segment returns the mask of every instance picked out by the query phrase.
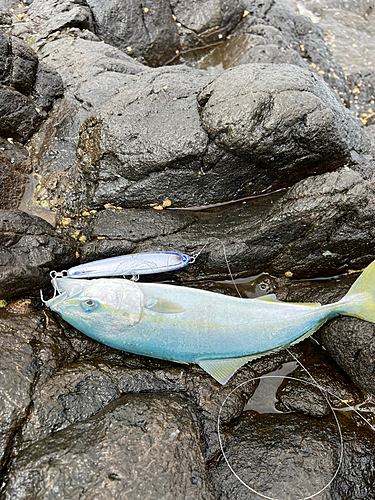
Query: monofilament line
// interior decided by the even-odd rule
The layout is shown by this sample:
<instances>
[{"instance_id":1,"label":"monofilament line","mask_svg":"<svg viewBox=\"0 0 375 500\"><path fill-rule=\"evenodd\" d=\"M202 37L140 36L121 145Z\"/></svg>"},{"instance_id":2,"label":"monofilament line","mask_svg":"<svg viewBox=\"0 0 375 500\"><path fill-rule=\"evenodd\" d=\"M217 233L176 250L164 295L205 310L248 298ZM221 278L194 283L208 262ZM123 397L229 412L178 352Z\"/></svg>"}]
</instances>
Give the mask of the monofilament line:
<instances>
[{"instance_id":1,"label":"monofilament line","mask_svg":"<svg viewBox=\"0 0 375 500\"><path fill-rule=\"evenodd\" d=\"M259 380L270 378L288 379L308 384L317 388L322 391L322 388L318 384L294 377L281 375L264 375L262 376L252 378L238 385L227 395L222 404L219 411L217 423L217 430L219 443L221 451L227 465L232 473L240 483L252 492L267 500L282 500L284 499L267 496L257 491L250 486L243 480L239 476L234 470L229 461L225 453L220 431L220 420L222 411L226 402L235 391L248 383ZM311 495L297 499L295 500L308 500L315 497L327 489L332 483L336 477L341 467L343 459L343 452L344 448L342 432L340 424L334 409L326 397L326 399L331 409L337 426L340 442L340 449L338 465L335 472L332 477L323 488ZM341 401L342 400L329 391L324 391L329 394Z\"/></svg>"}]
</instances>

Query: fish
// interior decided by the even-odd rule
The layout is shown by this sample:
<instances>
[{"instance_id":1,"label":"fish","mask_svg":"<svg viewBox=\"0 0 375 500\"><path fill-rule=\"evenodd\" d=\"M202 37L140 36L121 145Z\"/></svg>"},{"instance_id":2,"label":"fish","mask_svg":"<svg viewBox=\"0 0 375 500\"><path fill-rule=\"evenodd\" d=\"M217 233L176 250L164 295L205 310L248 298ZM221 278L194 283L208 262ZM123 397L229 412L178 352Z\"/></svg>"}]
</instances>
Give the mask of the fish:
<instances>
[{"instance_id":1,"label":"fish","mask_svg":"<svg viewBox=\"0 0 375 500\"><path fill-rule=\"evenodd\" d=\"M204 290L166 284L134 282L130 280L115 278L83 279L55 278L52 282L58 295L47 301L46 305L79 331L108 346L131 353L181 363L196 363L221 384L225 384L239 368L249 361L291 346L310 336L327 321L340 315L356 317L374 323L375 319L375 261L367 267L342 299L332 304L281 302L273 294L251 299L232 297Z\"/></svg>"},{"instance_id":2,"label":"fish","mask_svg":"<svg viewBox=\"0 0 375 500\"><path fill-rule=\"evenodd\" d=\"M193 261L192 257L188 255L176 252L146 252L144 253L138 253L119 256L98 260L72 267L66 271L66 275L71 278L84 278L114 276L137 275L160 273L177 270L187 265L188 263Z\"/></svg>"}]
</instances>

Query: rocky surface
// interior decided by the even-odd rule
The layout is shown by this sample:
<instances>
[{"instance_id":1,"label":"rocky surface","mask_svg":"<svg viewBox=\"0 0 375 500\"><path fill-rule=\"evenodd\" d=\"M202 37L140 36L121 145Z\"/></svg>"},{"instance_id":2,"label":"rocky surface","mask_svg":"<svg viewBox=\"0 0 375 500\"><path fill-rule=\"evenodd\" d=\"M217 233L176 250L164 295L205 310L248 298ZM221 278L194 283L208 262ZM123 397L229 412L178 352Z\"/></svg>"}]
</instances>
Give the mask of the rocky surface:
<instances>
[{"instance_id":1,"label":"rocky surface","mask_svg":"<svg viewBox=\"0 0 375 500\"><path fill-rule=\"evenodd\" d=\"M0 298L13 297L25 292L30 292L37 295L39 289L45 287L49 282L49 271L59 268L70 266L76 261L74 240L56 233L51 225L41 218L16 210L0 210Z\"/></svg>"},{"instance_id":2,"label":"rocky surface","mask_svg":"<svg viewBox=\"0 0 375 500\"><path fill-rule=\"evenodd\" d=\"M0 209L6 209L17 208L21 202L28 179L32 171L32 164L27 149L21 145L10 142L5 139L0 137L0 155L2 167L0 171Z\"/></svg>"},{"instance_id":3,"label":"rocky surface","mask_svg":"<svg viewBox=\"0 0 375 500\"><path fill-rule=\"evenodd\" d=\"M374 174L373 75L367 67L348 77L334 60L320 27L274 1L214 1L102 2L98 0L35 0L29 5L7 0L0 6L0 166L0 449L0 499L63 498L176 498L223 499L260 498L250 488L271 497L295 499L314 494L327 485L338 467L341 447L337 422L342 426L343 459L334 481L318 496L324 499L375 499L374 480L374 350L375 326L355 318L337 318L327 323L313 337L291 349L247 363L223 388L196 365L183 365L119 352L87 338L43 306L38 291L50 298L49 272L103 257L153 250L179 250L197 256L195 263L177 272L140 278L193 286L232 295L237 293L228 277L228 261L241 295L249 298L275 292L280 300L331 303L343 297L362 268L374 260ZM50 209L49 221L56 215L57 227L17 209L21 201L32 212ZM191 65L206 53L198 67L215 66L207 71L182 66L158 67L172 59ZM221 451L216 427L219 415L223 448L232 467L247 487L230 471ZM25 184L35 193L28 206L24 196Z\"/></svg>"},{"instance_id":4,"label":"rocky surface","mask_svg":"<svg viewBox=\"0 0 375 500\"><path fill-rule=\"evenodd\" d=\"M2 118L0 126L0 135L24 142L37 130L54 100L62 94L62 83L59 75L44 66L39 67L37 55L25 42L15 37L0 34L0 111Z\"/></svg>"},{"instance_id":5,"label":"rocky surface","mask_svg":"<svg viewBox=\"0 0 375 500\"><path fill-rule=\"evenodd\" d=\"M364 147L360 124L349 113L319 77L292 65L267 65L243 65L227 72L211 81L205 73L178 68L149 71L134 77L82 124L77 152L79 159L71 189L61 194L60 201L68 213L77 215L77 207L81 211L101 208L108 203L125 207L143 207L169 199L175 208L211 204L289 186L308 175L335 169L353 160L351 154L359 154ZM167 125L160 130L160 119Z\"/></svg>"}]
</instances>

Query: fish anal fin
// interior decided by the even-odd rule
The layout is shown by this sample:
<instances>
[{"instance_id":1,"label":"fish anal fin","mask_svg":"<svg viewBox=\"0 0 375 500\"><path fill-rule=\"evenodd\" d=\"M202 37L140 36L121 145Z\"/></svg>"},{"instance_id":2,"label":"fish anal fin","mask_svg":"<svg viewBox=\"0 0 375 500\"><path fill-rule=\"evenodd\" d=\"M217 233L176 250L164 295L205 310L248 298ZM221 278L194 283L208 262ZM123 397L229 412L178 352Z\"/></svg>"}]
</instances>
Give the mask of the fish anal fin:
<instances>
[{"instance_id":1,"label":"fish anal fin","mask_svg":"<svg viewBox=\"0 0 375 500\"><path fill-rule=\"evenodd\" d=\"M196 363L205 371L221 384L225 385L227 381L231 378L238 369L248 362L259 358L266 355L272 354L292 346L304 340L309 337L319 329L327 320L329 316L323 317L323 319L307 332L296 339L288 343L265 352L262 352L242 357L215 359L201 360Z\"/></svg>"},{"instance_id":2,"label":"fish anal fin","mask_svg":"<svg viewBox=\"0 0 375 500\"><path fill-rule=\"evenodd\" d=\"M231 358L213 359L201 360L196 363L205 371L221 384L225 385L226 383L241 366L250 361L260 356L258 355L253 355L249 356Z\"/></svg>"},{"instance_id":3,"label":"fish anal fin","mask_svg":"<svg viewBox=\"0 0 375 500\"><path fill-rule=\"evenodd\" d=\"M263 296L257 297L251 300L263 301L274 302L280 302L277 298L275 294L268 294Z\"/></svg>"},{"instance_id":4,"label":"fish anal fin","mask_svg":"<svg viewBox=\"0 0 375 500\"><path fill-rule=\"evenodd\" d=\"M266 294L268 295L260 296L250 300L254 300L261 301L270 302L283 302L278 299L277 298L275 294ZM318 303L301 303L299 302L294 304L309 306L319 306L322 304Z\"/></svg>"},{"instance_id":5,"label":"fish anal fin","mask_svg":"<svg viewBox=\"0 0 375 500\"><path fill-rule=\"evenodd\" d=\"M149 300L145 305L146 308L154 312L162 313L167 314L172 314L181 313L186 311L186 309L178 303L167 299L156 299L154 300Z\"/></svg>"}]
</instances>

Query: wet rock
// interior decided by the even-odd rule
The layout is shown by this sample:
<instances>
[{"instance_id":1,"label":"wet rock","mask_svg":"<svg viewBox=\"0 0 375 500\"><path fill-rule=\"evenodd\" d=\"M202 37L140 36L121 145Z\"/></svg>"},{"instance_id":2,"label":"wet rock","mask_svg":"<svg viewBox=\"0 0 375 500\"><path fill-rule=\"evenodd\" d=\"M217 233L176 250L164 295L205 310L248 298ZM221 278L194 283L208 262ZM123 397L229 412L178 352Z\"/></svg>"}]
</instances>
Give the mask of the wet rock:
<instances>
[{"instance_id":1,"label":"wet rock","mask_svg":"<svg viewBox=\"0 0 375 500\"><path fill-rule=\"evenodd\" d=\"M242 32L234 35L230 37L227 42L217 47L211 52L200 60L196 66L203 69L207 68L216 67L219 63L224 70L243 64L254 63L264 63L293 64L303 67L307 66L295 50L290 48L289 44L283 37L279 30L271 26L259 23L256 23Z\"/></svg>"},{"instance_id":2,"label":"wet rock","mask_svg":"<svg viewBox=\"0 0 375 500\"><path fill-rule=\"evenodd\" d=\"M129 1L125 2L98 0L87 0L94 18L96 34L108 44L123 50L128 50L131 55L150 66L160 66L173 57L180 46L180 42L177 27L172 17L170 2L163 0L157 2L147 1L141 3Z\"/></svg>"},{"instance_id":3,"label":"wet rock","mask_svg":"<svg viewBox=\"0 0 375 500\"><path fill-rule=\"evenodd\" d=\"M19 144L12 143L0 137L0 159L2 167L0 171L0 209L4 209L17 208L22 198L28 177L32 170L31 162L27 150Z\"/></svg>"},{"instance_id":4,"label":"wet rock","mask_svg":"<svg viewBox=\"0 0 375 500\"><path fill-rule=\"evenodd\" d=\"M297 378L298 380L285 379L278 389L276 394L277 400L275 406L277 410L284 412L300 412L313 417L321 417L329 415L332 406L337 408L342 400L354 402L361 399L358 391L355 386L351 384L337 371L332 376L332 364L315 361L312 367L307 366L309 374L300 367L287 375L288 377ZM306 360L304 359L304 365L306 368Z\"/></svg>"},{"instance_id":5,"label":"wet rock","mask_svg":"<svg viewBox=\"0 0 375 500\"><path fill-rule=\"evenodd\" d=\"M92 417L48 437L31 446L19 455L10 472L4 498L20 499L33 497L37 492L45 498L67 497L72 498L111 498L115 495L121 498L129 498L129 494L149 498L176 498L209 499L213 498L204 466L201 441L198 424L197 411L193 404L180 396L171 394L137 394L123 396Z\"/></svg>"},{"instance_id":6,"label":"wet rock","mask_svg":"<svg viewBox=\"0 0 375 500\"><path fill-rule=\"evenodd\" d=\"M79 190L78 194L70 193L65 208L75 215L77 206L82 210L100 208L109 203L126 207L143 207L169 199L174 207L210 204L289 185L308 175L335 169L347 161L351 161L350 151L361 148L362 134L359 122L348 113L321 79L306 71L291 65L244 65L227 72L204 87L198 96L202 126L197 112L195 98L200 89L210 80L207 74L176 68L154 70L135 77L83 124L80 134L76 180ZM242 95L235 95L241 85ZM249 82L244 90L243 81Z\"/></svg>"},{"instance_id":7,"label":"wet rock","mask_svg":"<svg viewBox=\"0 0 375 500\"><path fill-rule=\"evenodd\" d=\"M349 103L351 111L356 114L364 125L375 125L375 71L369 69L350 74L348 77L348 86L349 84L351 94Z\"/></svg>"},{"instance_id":8,"label":"wet rock","mask_svg":"<svg viewBox=\"0 0 375 500\"><path fill-rule=\"evenodd\" d=\"M193 55L181 53L180 58L181 63L185 61L197 68L207 69L212 73L220 74L224 70L241 64L254 63L264 63L295 64L320 74L329 86L333 88L343 102L349 103L349 89L343 69L333 58L330 48L326 43L324 32L320 27L305 16L294 13L280 3L272 0L247 2L246 7L247 14L237 25L227 40L213 49L195 64L198 53Z\"/></svg>"},{"instance_id":9,"label":"wet rock","mask_svg":"<svg viewBox=\"0 0 375 500\"><path fill-rule=\"evenodd\" d=\"M212 197L205 187L208 181L201 170L208 145L208 136L200 126L196 103L196 96L200 86L208 82L208 76L202 72L196 72L183 68L166 68L146 72L131 79L116 95L83 123L81 131L78 152L80 158L77 175L79 206L83 209L100 207L107 203L123 206L140 206L159 203L168 197L173 203L187 200L208 199ZM220 173L224 168L222 164L212 176L221 191L228 190L228 183L222 182ZM218 155L212 152L208 161L219 161ZM69 205L77 204L71 200Z\"/></svg>"},{"instance_id":10,"label":"wet rock","mask_svg":"<svg viewBox=\"0 0 375 500\"><path fill-rule=\"evenodd\" d=\"M65 338L61 336L61 332L51 317L50 322L46 326L44 316L40 313L17 314L0 309L0 358L1 374L2 382L0 388L1 397L0 414L1 427L0 436L0 469L2 470L14 449L14 440L30 410L29 406L32 400L34 387L37 382L45 381L63 361L72 356L72 350Z\"/></svg>"},{"instance_id":11,"label":"wet rock","mask_svg":"<svg viewBox=\"0 0 375 500\"><path fill-rule=\"evenodd\" d=\"M337 427L332 417L318 420L294 414L258 414L254 412L246 412L236 424L229 428L222 427L222 432L228 432L224 438L224 448L227 458L233 469L251 491L238 481L227 466L222 457L212 463L211 471L217 495L227 498L246 499L255 499L259 497L254 491L272 498L300 498L315 494L327 485L337 470L340 452L340 441ZM342 498L346 493L351 500L373 498L374 458L371 449L374 445L374 436L370 431L359 428L347 428L348 420L339 414L339 420L344 432L344 461L335 480L327 491L321 494L323 498ZM359 483L362 487L356 488Z\"/></svg>"},{"instance_id":12,"label":"wet rock","mask_svg":"<svg viewBox=\"0 0 375 500\"><path fill-rule=\"evenodd\" d=\"M75 252L75 242L70 238L57 234L49 223L35 216L31 216L19 210L0 210L0 298L6 298L16 296L26 291L37 295L39 289L46 286L50 281L49 270L70 266L76 261Z\"/></svg>"},{"instance_id":13,"label":"wet rock","mask_svg":"<svg viewBox=\"0 0 375 500\"><path fill-rule=\"evenodd\" d=\"M0 128L0 134L24 142L28 140L37 129L55 99L62 94L62 85L61 78L54 72L43 66L39 66L37 55L26 43L13 36L0 35L0 113L2 117Z\"/></svg>"},{"instance_id":14,"label":"wet rock","mask_svg":"<svg viewBox=\"0 0 375 500\"><path fill-rule=\"evenodd\" d=\"M42 118L46 118L47 114L55 100L63 96L63 84L61 76L57 72L50 68L45 64L39 64L35 79L31 93L35 106L39 114Z\"/></svg>"},{"instance_id":15,"label":"wet rock","mask_svg":"<svg viewBox=\"0 0 375 500\"><path fill-rule=\"evenodd\" d=\"M0 114L2 118L0 125L0 135L12 138L21 142L25 142L30 138L32 134L38 127L40 123L40 118L33 101L31 99L16 91L0 85Z\"/></svg>"},{"instance_id":16,"label":"wet rock","mask_svg":"<svg viewBox=\"0 0 375 500\"><path fill-rule=\"evenodd\" d=\"M241 0L227 1L229 0L196 0L192 1L186 0L171 0L170 2L181 39L181 48L185 49L217 42L227 36L236 26L241 20L244 12L248 7L248 3Z\"/></svg>"},{"instance_id":17,"label":"wet rock","mask_svg":"<svg viewBox=\"0 0 375 500\"><path fill-rule=\"evenodd\" d=\"M322 342L335 360L350 377L357 386L375 395L375 329L374 325L365 321L354 318L345 318L346 322L341 317L327 324L322 330L321 333Z\"/></svg>"},{"instance_id":18,"label":"wet rock","mask_svg":"<svg viewBox=\"0 0 375 500\"><path fill-rule=\"evenodd\" d=\"M90 243L82 247L81 253L84 260L91 260L91 256L109 257L114 255L119 247L126 253L130 253L135 248L137 243L154 238L160 235L167 235L172 234L188 227L197 218L188 214L168 212L164 213L148 210L147 211L134 209L124 210L106 209L91 217L86 223L87 230L89 234ZM82 233L87 235L84 228Z\"/></svg>"},{"instance_id":19,"label":"wet rock","mask_svg":"<svg viewBox=\"0 0 375 500\"><path fill-rule=\"evenodd\" d=\"M88 29L94 32L93 22L91 12L85 1L63 0L65 1L53 0L36 0L32 2L27 14L34 22L38 23L38 31L44 39L50 34L57 32L67 28L76 27L82 29Z\"/></svg>"},{"instance_id":20,"label":"wet rock","mask_svg":"<svg viewBox=\"0 0 375 500\"><path fill-rule=\"evenodd\" d=\"M332 170L349 160L350 150L360 149L362 135L359 122L339 103L335 95L324 83L322 79L308 71L292 65L269 65L254 64L240 66L225 72L204 88L198 97L202 125L216 145L246 159L254 165L250 177L252 184L260 190L270 184L273 188L280 187L280 176L290 185L301 178L301 174L320 173L326 170Z\"/></svg>"},{"instance_id":21,"label":"wet rock","mask_svg":"<svg viewBox=\"0 0 375 500\"><path fill-rule=\"evenodd\" d=\"M185 281L199 278L228 279L227 260L234 276L254 276L260 273L267 272L274 276L283 276L288 271L293 272L293 278L301 278L331 276L344 273L351 269L361 269L370 263L375 257L372 243L375 200L372 194L373 179L364 181L359 174L349 169L342 169L336 172L328 173L301 181L285 193L281 192L269 197L249 200L244 204L224 206L221 211L204 213L184 212L180 220L172 210L155 211L150 208L146 210L109 210L106 214L97 213L84 224L84 234L90 260L102 256L114 256L118 250L130 248L132 252L159 250L177 250L191 255L202 250L194 264L173 273L173 278ZM129 233L131 218L136 218L136 227L141 228L134 233ZM156 235L153 229L161 224L165 235ZM79 252L85 255L86 250L84 244ZM226 259L221 246L225 245ZM79 218L78 227L82 224ZM74 225L68 230L73 231Z\"/></svg>"},{"instance_id":22,"label":"wet rock","mask_svg":"<svg viewBox=\"0 0 375 500\"><path fill-rule=\"evenodd\" d=\"M4 35L0 35L0 84L11 87L21 93L27 95L30 93L34 80L38 64L38 59L34 51L24 42L15 37Z\"/></svg>"},{"instance_id":23,"label":"wet rock","mask_svg":"<svg viewBox=\"0 0 375 500\"><path fill-rule=\"evenodd\" d=\"M291 12L278 2L274 2L264 16L264 20L270 25L280 30L286 40L289 44L290 48L299 53L301 57L313 70L320 74L329 86L337 91L338 95L347 102L348 98L348 88L344 72L341 66L334 60L331 49L326 42L323 29L305 16Z\"/></svg>"},{"instance_id":24,"label":"wet rock","mask_svg":"<svg viewBox=\"0 0 375 500\"><path fill-rule=\"evenodd\" d=\"M43 64L48 64L48 68L61 74L65 89L65 96L55 106L37 134L33 136L29 146L32 159L40 175L37 196L39 204L49 199L51 206L59 205L60 198L64 197L71 177L69 171L76 162L76 149L78 141L79 129L82 123L92 111L107 100L120 88L127 82L131 75L141 71L144 67L118 49L97 41L76 36L74 30L69 30L64 37L59 37L38 48L38 56ZM50 76L48 72L40 75L40 79L36 81L35 90L40 80L40 85L48 84Z\"/></svg>"}]
</instances>

